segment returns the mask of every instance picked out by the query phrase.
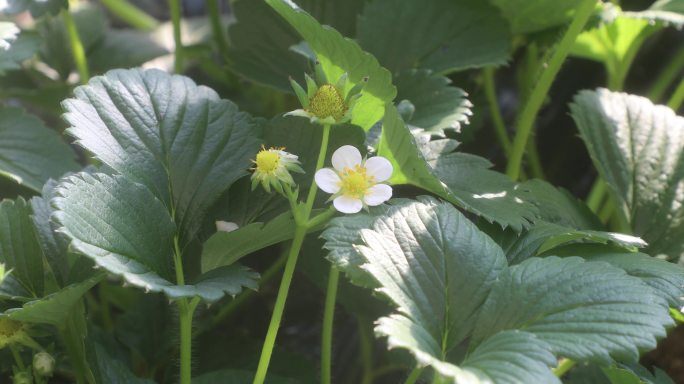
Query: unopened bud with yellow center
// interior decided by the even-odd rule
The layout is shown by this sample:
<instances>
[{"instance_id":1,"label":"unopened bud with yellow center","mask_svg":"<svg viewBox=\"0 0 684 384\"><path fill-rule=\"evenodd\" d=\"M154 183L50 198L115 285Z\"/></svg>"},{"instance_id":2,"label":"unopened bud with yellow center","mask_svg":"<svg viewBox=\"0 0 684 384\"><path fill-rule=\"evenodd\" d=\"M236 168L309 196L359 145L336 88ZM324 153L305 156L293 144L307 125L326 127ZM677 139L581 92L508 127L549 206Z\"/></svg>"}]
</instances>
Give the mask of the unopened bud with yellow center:
<instances>
[{"instance_id":1,"label":"unopened bud with yellow center","mask_svg":"<svg viewBox=\"0 0 684 384\"><path fill-rule=\"evenodd\" d=\"M255 164L254 171L251 177L253 191L260 182L266 192L270 192L272 186L278 193L283 193L283 189L282 185L294 186L295 184L290 172L304 173L297 156L284 151L284 148L271 148L267 149L262 146L262 150L258 152L254 161Z\"/></svg>"},{"instance_id":2,"label":"unopened bud with yellow center","mask_svg":"<svg viewBox=\"0 0 684 384\"><path fill-rule=\"evenodd\" d=\"M329 83L319 63L316 63L316 78L315 82L310 76L305 75L307 88L306 92L297 82L290 78L291 84L303 108L287 113L287 115L298 116L309 118L311 122L323 124L341 124L350 121L352 112L355 104L361 96L361 91L369 79L363 78L351 85L346 73L341 76L335 84Z\"/></svg>"}]
</instances>

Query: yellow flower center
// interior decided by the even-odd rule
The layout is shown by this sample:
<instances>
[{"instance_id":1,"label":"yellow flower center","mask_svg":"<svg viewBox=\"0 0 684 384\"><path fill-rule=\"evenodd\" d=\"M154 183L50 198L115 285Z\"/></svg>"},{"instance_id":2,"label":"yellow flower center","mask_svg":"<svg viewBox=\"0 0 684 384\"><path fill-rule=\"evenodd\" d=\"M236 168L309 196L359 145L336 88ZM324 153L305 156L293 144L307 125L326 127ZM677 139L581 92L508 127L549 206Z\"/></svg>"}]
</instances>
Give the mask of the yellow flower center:
<instances>
[{"instance_id":1,"label":"yellow flower center","mask_svg":"<svg viewBox=\"0 0 684 384\"><path fill-rule=\"evenodd\" d=\"M342 119L347 110L347 107L342 96L335 86L327 83L319 88L310 100L308 111L309 112L319 118L324 119L331 116L337 121Z\"/></svg>"},{"instance_id":2,"label":"yellow flower center","mask_svg":"<svg viewBox=\"0 0 684 384\"><path fill-rule=\"evenodd\" d=\"M348 197L362 199L365 195L367 191L374 183L374 177L368 175L365 168L359 165L358 165L353 168L345 168L340 174L340 181L339 185L341 190L341 194Z\"/></svg>"},{"instance_id":3,"label":"yellow flower center","mask_svg":"<svg viewBox=\"0 0 684 384\"><path fill-rule=\"evenodd\" d=\"M270 173L274 172L277 168L280 162L280 156L277 151L264 149L259 152L256 157L256 169L262 172L266 173Z\"/></svg>"},{"instance_id":4,"label":"yellow flower center","mask_svg":"<svg viewBox=\"0 0 684 384\"><path fill-rule=\"evenodd\" d=\"M22 325L20 322L4 317L0 317L0 338L10 338L16 335L22 329Z\"/></svg>"}]
</instances>

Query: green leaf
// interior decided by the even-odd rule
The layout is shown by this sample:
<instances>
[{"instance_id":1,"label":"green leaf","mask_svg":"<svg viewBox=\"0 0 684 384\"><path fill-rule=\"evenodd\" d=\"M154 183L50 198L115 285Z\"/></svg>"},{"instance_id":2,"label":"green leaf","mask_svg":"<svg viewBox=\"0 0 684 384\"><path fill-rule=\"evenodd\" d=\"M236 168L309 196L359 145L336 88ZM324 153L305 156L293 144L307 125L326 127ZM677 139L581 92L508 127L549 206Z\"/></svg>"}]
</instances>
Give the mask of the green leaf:
<instances>
[{"instance_id":1,"label":"green leaf","mask_svg":"<svg viewBox=\"0 0 684 384\"><path fill-rule=\"evenodd\" d=\"M55 277L60 284L64 284L68 276L70 263L67 256L68 252L69 241L67 237L62 234L56 232L57 227L51 219L52 213L55 211L49 202L54 196L54 189L57 185L57 182L51 179L46 182L42 191L42 196L33 197L30 201L33 215L33 223L35 227L38 240L44 255Z\"/></svg>"},{"instance_id":2,"label":"green leaf","mask_svg":"<svg viewBox=\"0 0 684 384\"><path fill-rule=\"evenodd\" d=\"M237 179L246 174L258 147L258 122L247 114L239 111L233 103L222 99L211 89L197 85L188 78L169 74L156 70L113 70L103 76L94 78L86 85L74 90L76 98L66 100L63 104L66 110L65 118L71 125L67 132L99 160L132 181L143 184L171 212L181 234L181 245L187 244L198 231L208 210Z\"/></svg>"},{"instance_id":3,"label":"green leaf","mask_svg":"<svg viewBox=\"0 0 684 384\"><path fill-rule=\"evenodd\" d=\"M445 356L459 345L473 329L478 311L499 274L507 268L504 255L496 244L479 230L451 205L425 198L420 202L403 201L388 208L380 216L358 215L334 220L322 236L328 240L325 248L334 250L328 255L344 273L354 268L376 281L376 292L390 299L398 308L398 312L377 322L376 334L388 337L389 346L408 349L422 365L431 365L445 376L460 380L477 378L484 382L488 379L498 382L514 382L521 377L523 382L552 382L547 367L555 364L555 359L533 335L515 332L503 333L490 339L466 359L463 369L445 361ZM334 249L345 245L347 250L356 252L360 262L336 259L342 254ZM501 370L501 364L508 360L507 369Z\"/></svg>"},{"instance_id":4,"label":"green leaf","mask_svg":"<svg viewBox=\"0 0 684 384\"><path fill-rule=\"evenodd\" d=\"M238 265L211 271L186 285L175 285L173 266L173 239L177 229L164 204L144 186L133 182L122 176L82 173L64 179L56 189L56 197L51 202L57 209L53 216L61 226L60 230L72 239L70 248L89 257L97 264L111 273L122 276L126 282L149 291L163 292L172 299L197 296L209 302L217 301L226 293L233 295L239 293L243 286L254 288L257 275Z\"/></svg>"},{"instance_id":5,"label":"green leaf","mask_svg":"<svg viewBox=\"0 0 684 384\"><path fill-rule=\"evenodd\" d=\"M368 81L363 90L362 95L355 104L351 122L367 131L382 118L385 104L393 100L396 95L396 90L392 83L390 72L383 68L372 55L362 50L356 42L345 38L337 31L329 27L322 26L310 15L290 1L282 0L266 0L291 26L295 28L316 55L328 79L333 83L345 73L348 73L348 87L353 87L367 77Z\"/></svg>"},{"instance_id":6,"label":"green leaf","mask_svg":"<svg viewBox=\"0 0 684 384\"><path fill-rule=\"evenodd\" d=\"M39 245L31 218L31 208L22 197L15 200L3 200L0 204L0 262L4 264L5 268L12 270L10 277L5 279L2 284L3 291L29 293L29 297L41 297L44 289L43 255ZM8 289L17 283L20 287L19 291ZM15 293L8 296L15 296Z\"/></svg>"},{"instance_id":7,"label":"green leaf","mask_svg":"<svg viewBox=\"0 0 684 384\"><path fill-rule=\"evenodd\" d=\"M640 279L653 289L654 294L658 295L668 302L671 307L681 308L682 302L681 298L684 287L684 267L676 264L654 258L642 253L630 253L613 246L590 244L573 244L554 249L552 254L560 256L574 256L579 255L588 261L605 262L623 270L628 274Z\"/></svg>"},{"instance_id":8,"label":"green leaf","mask_svg":"<svg viewBox=\"0 0 684 384\"><path fill-rule=\"evenodd\" d=\"M582 32L577 38L571 50L571 54L577 56L605 63L608 66L621 64L632 50L637 50L646 37L657 31L659 28L649 25L649 21L624 15L620 15L610 23L601 25L596 28Z\"/></svg>"},{"instance_id":9,"label":"green leaf","mask_svg":"<svg viewBox=\"0 0 684 384\"><path fill-rule=\"evenodd\" d=\"M112 357L107 348L99 343L94 344L95 359L97 366L97 375L100 383L117 383L140 384L154 384L155 381L148 379L143 379L136 376L126 364L122 361Z\"/></svg>"},{"instance_id":10,"label":"green leaf","mask_svg":"<svg viewBox=\"0 0 684 384\"><path fill-rule=\"evenodd\" d=\"M531 179L520 184L519 188L528 192L528 200L537 207L539 216L543 220L570 228L598 230L605 229L597 216L580 200L563 188L556 187L547 182L537 179Z\"/></svg>"},{"instance_id":11,"label":"green leaf","mask_svg":"<svg viewBox=\"0 0 684 384\"><path fill-rule=\"evenodd\" d=\"M122 29L108 29L103 37L88 53L87 60L91 70L97 72L103 72L110 69L119 68L127 68L139 66L151 60L169 53L169 51L153 39L149 33L134 30Z\"/></svg>"},{"instance_id":12,"label":"green leaf","mask_svg":"<svg viewBox=\"0 0 684 384\"><path fill-rule=\"evenodd\" d=\"M515 34L527 34L562 25L570 21L575 8L580 4L581 0L571 0L560 2L549 0L491 0L491 3L499 8L504 16L509 20L512 30Z\"/></svg>"},{"instance_id":13,"label":"green leaf","mask_svg":"<svg viewBox=\"0 0 684 384\"><path fill-rule=\"evenodd\" d=\"M639 238L617 233L604 232L588 230L578 230L542 221L538 221L529 229L521 234L510 230L500 231L498 236L490 234L502 248L510 264L518 264L532 257L550 252L563 245L570 243L576 243L611 244L629 251L634 251L647 245Z\"/></svg>"},{"instance_id":14,"label":"green leaf","mask_svg":"<svg viewBox=\"0 0 684 384\"><path fill-rule=\"evenodd\" d=\"M415 139L393 105L388 104L383 122L383 128L378 149L378 155L385 157L393 164L394 172L390 182L394 184L411 184L431 192L467 210L483 217L489 221L495 221L504 226L509 226L518 231L527 226L537 215L536 209L530 202L524 191L503 174L488 170L491 164L488 160L474 155L452 152L457 144L452 140L426 141L426 138L418 138L423 141L417 144Z\"/></svg>"},{"instance_id":15,"label":"green leaf","mask_svg":"<svg viewBox=\"0 0 684 384\"><path fill-rule=\"evenodd\" d=\"M621 213L631 225L633 232L648 242L647 253L654 255L664 254L675 260L684 253L684 242L680 241L684 233L684 197L680 191L684 182L684 120L667 107L654 105L647 98L621 93L610 92L604 88L596 91L582 91L575 98L571 108L573 117L595 165L603 179L607 181Z\"/></svg>"},{"instance_id":16,"label":"green leaf","mask_svg":"<svg viewBox=\"0 0 684 384\"><path fill-rule=\"evenodd\" d=\"M3 56L10 47L12 42L16 39L20 31L14 23L10 22L0 21L0 49L3 53Z\"/></svg>"},{"instance_id":17,"label":"green leaf","mask_svg":"<svg viewBox=\"0 0 684 384\"><path fill-rule=\"evenodd\" d=\"M37 33L22 31L11 44L8 49L4 50L0 56L0 75L7 71L19 69L21 68L20 64L24 61L34 56L34 55L40 48L41 40Z\"/></svg>"},{"instance_id":18,"label":"green leaf","mask_svg":"<svg viewBox=\"0 0 684 384\"><path fill-rule=\"evenodd\" d=\"M65 8L68 8L68 0L7 0L0 3L0 14L14 15L28 10L34 18L41 17L47 13L55 15Z\"/></svg>"},{"instance_id":19,"label":"green leaf","mask_svg":"<svg viewBox=\"0 0 684 384\"><path fill-rule=\"evenodd\" d=\"M639 358L639 350L653 349L656 345L656 339L665 335L665 327L672 325L666 302L655 294L641 281L606 263L595 262L589 263L578 257L561 258L547 257L542 259L531 258L501 274L481 310L474 335L476 342L503 330L510 329L519 329L532 333L550 345L554 353L578 361L591 361L608 365L613 358L633 361Z\"/></svg>"},{"instance_id":20,"label":"green leaf","mask_svg":"<svg viewBox=\"0 0 684 384\"><path fill-rule=\"evenodd\" d=\"M293 238L296 224L291 212L287 211L267 222L254 222L230 232L217 232L208 239L203 245L201 260L203 272L224 266L231 265L246 255L275 244L289 240ZM322 229L322 225L317 227L310 228L308 232L316 232ZM314 210L311 217L323 213L323 210Z\"/></svg>"},{"instance_id":21,"label":"green leaf","mask_svg":"<svg viewBox=\"0 0 684 384\"><path fill-rule=\"evenodd\" d=\"M466 98L467 94L462 89L450 86L451 81L445 77L431 74L429 70L411 70L402 72L393 80L398 90L397 100L409 100L415 109L411 119L406 122L410 125L421 128L428 133L438 136L444 136L446 131L460 131L461 124L468 124L468 117L472 114L471 110L472 104Z\"/></svg>"},{"instance_id":22,"label":"green leaf","mask_svg":"<svg viewBox=\"0 0 684 384\"><path fill-rule=\"evenodd\" d=\"M61 289L42 298L25 303L21 308L13 308L5 311L3 315L18 321L30 323L47 324L51 324L58 327L64 326L67 319L72 313L72 309L76 304L80 302L82 296L103 278L105 275L100 273L82 282L72 284Z\"/></svg>"},{"instance_id":23,"label":"green leaf","mask_svg":"<svg viewBox=\"0 0 684 384\"><path fill-rule=\"evenodd\" d=\"M75 154L56 132L46 127L42 121L34 116L27 114L22 110L14 107L0 107L0 174L9 178L35 191L40 192L44 183L50 178L57 178L68 172L80 168L75 160Z\"/></svg>"},{"instance_id":24,"label":"green leaf","mask_svg":"<svg viewBox=\"0 0 684 384\"><path fill-rule=\"evenodd\" d=\"M497 9L485 2L475 0L455 1L445 0L435 0L427 2L419 0L406 0L399 7L394 0L374 0L367 5L359 18L357 38L361 46L377 57L380 62L394 73L405 69L422 68L429 69L439 74L491 65L502 65L508 60L512 40L506 20L501 17Z\"/></svg>"},{"instance_id":25,"label":"green leaf","mask_svg":"<svg viewBox=\"0 0 684 384\"><path fill-rule=\"evenodd\" d=\"M674 381L663 371L653 366L654 372L653 374L646 368L637 364L619 364L615 366L605 367L601 368L603 372L610 381L611 384L627 384L631 383L640 384L674 384Z\"/></svg>"}]
</instances>

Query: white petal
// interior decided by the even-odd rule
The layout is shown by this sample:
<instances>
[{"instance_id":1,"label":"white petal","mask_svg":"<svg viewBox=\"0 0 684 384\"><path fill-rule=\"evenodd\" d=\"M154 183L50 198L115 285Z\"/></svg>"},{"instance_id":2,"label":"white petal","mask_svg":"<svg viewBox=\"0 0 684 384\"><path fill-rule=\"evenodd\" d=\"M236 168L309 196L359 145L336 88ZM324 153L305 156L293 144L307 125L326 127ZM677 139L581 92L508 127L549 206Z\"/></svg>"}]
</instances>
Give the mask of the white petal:
<instances>
[{"instance_id":1,"label":"white petal","mask_svg":"<svg viewBox=\"0 0 684 384\"><path fill-rule=\"evenodd\" d=\"M392 164L384 157L377 156L368 159L365 163L365 167L369 176L373 176L375 178L375 182L382 182L387 180L391 177L393 170Z\"/></svg>"},{"instance_id":2,"label":"white petal","mask_svg":"<svg viewBox=\"0 0 684 384\"><path fill-rule=\"evenodd\" d=\"M239 227L236 223L232 222L220 221L216 221L216 227L218 232L231 232L237 230Z\"/></svg>"},{"instance_id":3,"label":"white petal","mask_svg":"<svg viewBox=\"0 0 684 384\"><path fill-rule=\"evenodd\" d=\"M350 145L344 145L335 151L332 156L332 164L335 169L340 172L347 168L353 168L357 165L360 165L362 161L362 157L358 149Z\"/></svg>"},{"instance_id":4,"label":"white petal","mask_svg":"<svg viewBox=\"0 0 684 384\"><path fill-rule=\"evenodd\" d=\"M359 212L363 206L363 202L359 199L349 197L345 196L339 196L333 200L333 204L336 209L340 212L350 214Z\"/></svg>"},{"instance_id":5,"label":"white petal","mask_svg":"<svg viewBox=\"0 0 684 384\"><path fill-rule=\"evenodd\" d=\"M392 189L389 185L383 184L377 184L369 188L364 198L364 202L369 206L376 206L381 204L390 199L392 195Z\"/></svg>"},{"instance_id":6,"label":"white petal","mask_svg":"<svg viewBox=\"0 0 684 384\"><path fill-rule=\"evenodd\" d=\"M315 181L320 189L327 193L333 194L339 192L340 188L339 184L340 180L339 176L331 169L327 168L323 168L316 172L315 177Z\"/></svg>"}]
</instances>

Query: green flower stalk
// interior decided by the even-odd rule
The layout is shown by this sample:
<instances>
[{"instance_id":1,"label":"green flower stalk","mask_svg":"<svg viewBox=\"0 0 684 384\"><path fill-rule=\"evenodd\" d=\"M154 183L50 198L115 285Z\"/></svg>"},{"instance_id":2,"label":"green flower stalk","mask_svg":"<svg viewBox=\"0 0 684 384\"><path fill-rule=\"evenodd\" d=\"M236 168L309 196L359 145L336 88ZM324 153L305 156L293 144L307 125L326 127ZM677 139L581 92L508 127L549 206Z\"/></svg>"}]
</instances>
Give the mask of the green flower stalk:
<instances>
[{"instance_id":1,"label":"green flower stalk","mask_svg":"<svg viewBox=\"0 0 684 384\"><path fill-rule=\"evenodd\" d=\"M254 161L255 164L254 171L251 177L252 183L252 191L260 183L265 190L270 193L272 186L279 194L284 194L283 183L291 187L295 184L290 172L304 173L297 156L284 151L284 148L271 148L267 149L262 146L262 150L258 152Z\"/></svg>"},{"instance_id":2,"label":"green flower stalk","mask_svg":"<svg viewBox=\"0 0 684 384\"><path fill-rule=\"evenodd\" d=\"M316 65L316 80L312 79L308 74L304 74L307 88L306 92L294 79L289 80L303 108L292 111L286 114L290 116L299 116L308 118L313 123L324 125L332 125L345 123L351 120L352 112L356 102L361 96L361 92L369 79L365 78L358 84L351 86L348 81L348 76L346 72L339 78L335 84L329 83L318 62Z\"/></svg>"}]
</instances>

